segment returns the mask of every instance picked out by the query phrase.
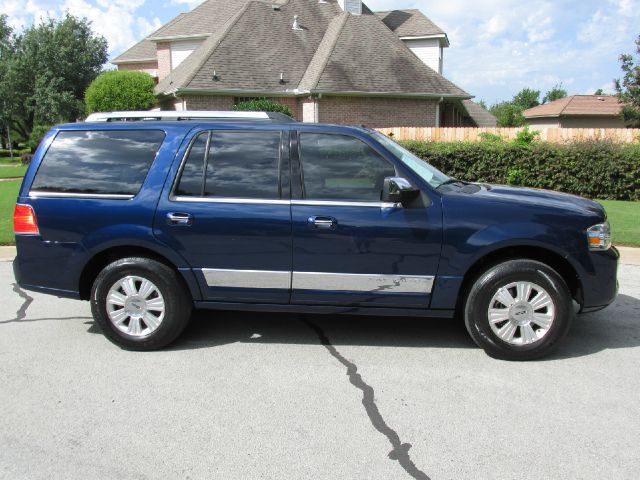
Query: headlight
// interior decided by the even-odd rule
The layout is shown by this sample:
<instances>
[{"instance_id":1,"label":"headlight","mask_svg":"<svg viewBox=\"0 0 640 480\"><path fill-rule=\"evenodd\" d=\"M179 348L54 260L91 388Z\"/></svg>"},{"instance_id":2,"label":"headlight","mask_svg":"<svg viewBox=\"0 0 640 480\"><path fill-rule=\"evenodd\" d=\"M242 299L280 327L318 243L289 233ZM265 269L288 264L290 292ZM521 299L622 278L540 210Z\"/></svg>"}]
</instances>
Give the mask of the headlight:
<instances>
[{"instance_id":1,"label":"headlight","mask_svg":"<svg viewBox=\"0 0 640 480\"><path fill-rule=\"evenodd\" d=\"M588 241L590 250L595 251L605 251L610 249L612 245L612 239L611 230L609 222L605 222L594 226L588 229L587 232Z\"/></svg>"}]
</instances>

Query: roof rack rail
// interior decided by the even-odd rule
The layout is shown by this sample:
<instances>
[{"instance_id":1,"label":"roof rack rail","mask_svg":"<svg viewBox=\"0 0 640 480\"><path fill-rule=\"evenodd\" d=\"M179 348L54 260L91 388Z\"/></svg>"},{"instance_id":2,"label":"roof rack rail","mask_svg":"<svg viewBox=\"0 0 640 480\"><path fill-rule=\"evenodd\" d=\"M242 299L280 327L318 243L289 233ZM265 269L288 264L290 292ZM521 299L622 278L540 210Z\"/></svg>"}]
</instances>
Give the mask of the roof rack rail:
<instances>
[{"instance_id":1,"label":"roof rack rail","mask_svg":"<svg viewBox=\"0 0 640 480\"><path fill-rule=\"evenodd\" d=\"M286 115L278 113L274 113L242 111L123 111L121 112L111 112L95 113L88 116L85 121L90 122L140 121L157 121L172 120L176 121L197 120L258 121L267 121L287 123L296 121Z\"/></svg>"}]
</instances>

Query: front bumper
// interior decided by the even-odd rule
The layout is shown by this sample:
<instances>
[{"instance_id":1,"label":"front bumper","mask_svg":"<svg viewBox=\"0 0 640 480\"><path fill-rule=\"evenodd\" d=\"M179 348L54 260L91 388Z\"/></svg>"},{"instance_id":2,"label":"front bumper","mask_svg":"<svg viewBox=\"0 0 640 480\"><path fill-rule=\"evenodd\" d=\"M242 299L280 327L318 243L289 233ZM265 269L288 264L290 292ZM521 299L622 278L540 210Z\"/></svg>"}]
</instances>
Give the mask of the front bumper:
<instances>
[{"instance_id":1,"label":"front bumper","mask_svg":"<svg viewBox=\"0 0 640 480\"><path fill-rule=\"evenodd\" d=\"M615 301L618 293L619 285L617 277L620 254L617 248L613 247L609 250L601 252L590 252L588 261L585 270L581 273L582 293L582 308L580 313L587 313L601 310L605 308Z\"/></svg>"}]
</instances>

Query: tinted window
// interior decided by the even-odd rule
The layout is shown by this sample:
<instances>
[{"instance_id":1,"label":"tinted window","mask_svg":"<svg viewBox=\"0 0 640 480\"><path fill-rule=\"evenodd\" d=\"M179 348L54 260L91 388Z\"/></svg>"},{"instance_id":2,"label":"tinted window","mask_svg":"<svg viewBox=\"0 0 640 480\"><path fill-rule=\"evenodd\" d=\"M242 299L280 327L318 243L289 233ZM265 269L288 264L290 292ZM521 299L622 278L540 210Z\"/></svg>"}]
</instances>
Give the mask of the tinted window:
<instances>
[{"instance_id":1,"label":"tinted window","mask_svg":"<svg viewBox=\"0 0 640 480\"><path fill-rule=\"evenodd\" d=\"M193 143L190 150L182 172L181 178L175 193L180 196L203 196L203 179L206 145L209 134L205 133L198 136Z\"/></svg>"},{"instance_id":2,"label":"tinted window","mask_svg":"<svg viewBox=\"0 0 640 480\"><path fill-rule=\"evenodd\" d=\"M136 195L140 189L166 134L160 131L143 130L127 131L65 131L58 134L46 154L38 170L32 189L36 191L70 193Z\"/></svg>"},{"instance_id":3,"label":"tinted window","mask_svg":"<svg viewBox=\"0 0 640 480\"><path fill-rule=\"evenodd\" d=\"M176 193L176 195L236 198L280 199L279 170L281 139L281 133L260 131L242 132L217 132L211 132L209 154L205 158L205 147L208 134L205 134L198 139L187 160ZM203 186L202 179L203 166L206 166L206 178Z\"/></svg>"},{"instance_id":4,"label":"tinted window","mask_svg":"<svg viewBox=\"0 0 640 480\"><path fill-rule=\"evenodd\" d=\"M303 133L300 137L300 148L305 190L305 198L312 200L335 200L376 202L380 201L385 177L395 176L395 168L364 142L353 137L338 135Z\"/></svg>"}]
</instances>

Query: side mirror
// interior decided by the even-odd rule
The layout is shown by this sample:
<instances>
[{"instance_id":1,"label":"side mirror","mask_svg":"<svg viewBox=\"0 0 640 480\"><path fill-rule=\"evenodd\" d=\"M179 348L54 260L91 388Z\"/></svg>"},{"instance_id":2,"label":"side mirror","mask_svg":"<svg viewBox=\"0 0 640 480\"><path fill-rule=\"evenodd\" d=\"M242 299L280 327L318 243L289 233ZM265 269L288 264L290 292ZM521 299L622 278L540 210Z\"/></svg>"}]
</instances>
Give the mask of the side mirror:
<instances>
[{"instance_id":1,"label":"side mirror","mask_svg":"<svg viewBox=\"0 0 640 480\"><path fill-rule=\"evenodd\" d=\"M382 196L382 201L386 203L393 203L405 205L409 203L420 195L420 190L415 188L405 179L401 177L387 177L384 181Z\"/></svg>"}]
</instances>

